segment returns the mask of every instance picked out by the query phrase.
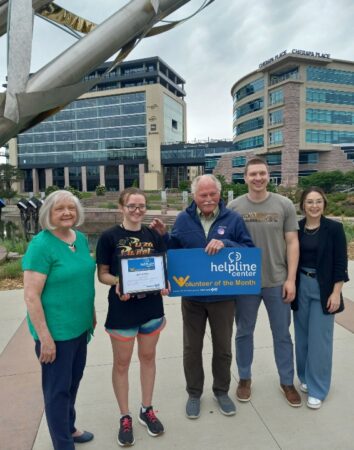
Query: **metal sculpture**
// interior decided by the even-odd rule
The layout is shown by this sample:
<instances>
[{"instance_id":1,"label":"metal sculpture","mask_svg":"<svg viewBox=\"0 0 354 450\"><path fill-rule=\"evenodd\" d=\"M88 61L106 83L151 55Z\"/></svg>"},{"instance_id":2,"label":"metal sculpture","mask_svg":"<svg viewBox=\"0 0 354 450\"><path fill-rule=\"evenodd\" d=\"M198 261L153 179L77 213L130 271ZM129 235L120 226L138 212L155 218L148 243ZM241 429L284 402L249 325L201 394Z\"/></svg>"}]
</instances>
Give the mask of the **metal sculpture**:
<instances>
[{"instance_id":1,"label":"metal sculpture","mask_svg":"<svg viewBox=\"0 0 354 450\"><path fill-rule=\"evenodd\" d=\"M0 146L19 133L35 125L56 112L92 88L100 80L96 79L83 82L84 77L100 65L120 49L119 54L110 71L126 57L138 42L145 37L154 35L170 29L180 22L169 22L165 25L154 27L160 21L191 0L132 0L100 25L96 25L65 10L48 0L0 0L0 36L7 24L8 42L8 80L7 91L0 94ZM61 23L70 28L87 34L77 42L37 72L30 76L33 13L38 13L50 20ZM209 5L215 0L205 0L197 12Z\"/></svg>"}]
</instances>

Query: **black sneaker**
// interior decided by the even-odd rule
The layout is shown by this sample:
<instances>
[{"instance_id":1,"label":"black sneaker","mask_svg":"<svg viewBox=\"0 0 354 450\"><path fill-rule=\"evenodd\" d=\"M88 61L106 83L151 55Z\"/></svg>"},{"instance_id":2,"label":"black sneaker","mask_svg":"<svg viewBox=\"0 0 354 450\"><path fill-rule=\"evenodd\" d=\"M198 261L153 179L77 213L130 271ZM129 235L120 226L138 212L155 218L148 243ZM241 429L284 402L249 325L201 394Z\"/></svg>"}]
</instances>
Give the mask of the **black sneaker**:
<instances>
[{"instance_id":1,"label":"black sneaker","mask_svg":"<svg viewBox=\"0 0 354 450\"><path fill-rule=\"evenodd\" d=\"M133 446L135 442L133 434L132 421L132 419L130 415L126 415L120 418L120 426L117 439L119 445L123 447Z\"/></svg>"},{"instance_id":2,"label":"black sneaker","mask_svg":"<svg viewBox=\"0 0 354 450\"><path fill-rule=\"evenodd\" d=\"M164 428L162 424L157 418L154 411L153 410L152 406L151 406L147 408L145 412L143 412L141 408L140 411L139 418L139 422L143 425L147 427L148 434L151 436L155 437L163 433L164 432Z\"/></svg>"}]
</instances>

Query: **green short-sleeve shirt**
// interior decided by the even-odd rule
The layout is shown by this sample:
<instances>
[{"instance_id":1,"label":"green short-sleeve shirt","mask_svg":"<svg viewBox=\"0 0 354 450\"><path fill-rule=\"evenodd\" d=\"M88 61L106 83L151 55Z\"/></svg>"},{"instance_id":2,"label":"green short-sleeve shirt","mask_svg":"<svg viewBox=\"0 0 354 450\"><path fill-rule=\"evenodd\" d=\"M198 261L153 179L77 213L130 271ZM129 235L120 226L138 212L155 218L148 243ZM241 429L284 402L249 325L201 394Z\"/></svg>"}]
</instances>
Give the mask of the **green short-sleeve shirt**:
<instances>
[{"instance_id":1,"label":"green short-sleeve shirt","mask_svg":"<svg viewBox=\"0 0 354 450\"><path fill-rule=\"evenodd\" d=\"M62 341L72 339L91 329L93 324L94 298L94 283L95 263L90 254L86 237L76 230L75 253L71 250L67 244L55 236L49 230L43 230L33 238L22 260L22 269L38 272L47 275L46 281L41 297L42 304L48 328L54 340ZM38 336L28 315L27 314L28 325L33 338L38 340Z\"/></svg>"}]
</instances>

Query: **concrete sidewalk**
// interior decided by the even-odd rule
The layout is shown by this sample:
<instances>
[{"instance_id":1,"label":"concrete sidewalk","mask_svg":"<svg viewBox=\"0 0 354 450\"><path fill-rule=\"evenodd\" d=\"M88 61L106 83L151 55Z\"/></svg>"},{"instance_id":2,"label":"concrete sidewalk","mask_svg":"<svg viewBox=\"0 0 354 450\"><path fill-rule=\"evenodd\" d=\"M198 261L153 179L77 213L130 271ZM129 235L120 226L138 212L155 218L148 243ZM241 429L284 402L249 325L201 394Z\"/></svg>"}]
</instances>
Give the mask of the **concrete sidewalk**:
<instances>
[{"instance_id":1,"label":"concrete sidewalk","mask_svg":"<svg viewBox=\"0 0 354 450\"><path fill-rule=\"evenodd\" d=\"M205 389L202 399L201 417L197 420L188 420L184 414L186 398L182 359L182 324L179 298L165 298L167 326L162 333L158 347L157 364L157 376L154 397L154 406L167 431L162 437L151 438L136 419L140 403L139 365L135 354L130 371L130 401L137 449L222 450L236 448L240 450L326 450L354 450L354 382L354 303L348 300L346 311L337 318L343 324L335 326L333 377L331 392L320 410L314 411L306 407L306 397L303 393L304 405L300 408L290 408L279 390L278 378L273 356L272 339L265 310L261 307L255 335L252 401L244 404L237 402L237 415L232 417L225 417L219 412L213 399L211 388L211 343L209 329L206 336L204 346ZM44 416L40 385L39 365L34 356L32 340L23 321L25 314L22 290L0 292L1 315L0 320L0 406L1 410L0 443L1 450L48 450L52 448ZM116 439L119 415L111 384L112 353L109 339L103 328L107 306L107 287L97 283L96 307L98 315L98 324L95 337L90 344L87 364L77 401L77 426L95 433L95 439L81 447L86 450L119 449ZM344 293L346 298L354 300L354 262L350 261L351 282L345 284ZM230 395L234 398L238 377L233 360Z\"/></svg>"}]
</instances>

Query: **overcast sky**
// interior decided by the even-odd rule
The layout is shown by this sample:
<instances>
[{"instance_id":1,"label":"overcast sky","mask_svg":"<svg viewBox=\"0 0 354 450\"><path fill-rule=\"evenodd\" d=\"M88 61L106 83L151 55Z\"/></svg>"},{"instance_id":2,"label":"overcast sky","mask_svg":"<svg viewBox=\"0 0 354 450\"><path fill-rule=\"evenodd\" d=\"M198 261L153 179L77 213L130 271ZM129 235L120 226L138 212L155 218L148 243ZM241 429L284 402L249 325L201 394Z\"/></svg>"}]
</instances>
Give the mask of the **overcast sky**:
<instances>
[{"instance_id":1,"label":"overcast sky","mask_svg":"<svg viewBox=\"0 0 354 450\"><path fill-rule=\"evenodd\" d=\"M155 56L161 57L186 80L188 140L203 139L232 138L232 100L230 92L232 86L238 79L257 68L261 62L285 50L290 51L294 48L330 54L332 58L354 60L354 0L216 0L210 6L193 18L175 29L153 38L144 39L130 55L128 59ZM32 72L36 71L68 47L74 43L75 39L39 18L35 18L32 54ZM97 23L101 22L128 2L124 0L56 0L57 4ZM0 83L4 84L6 72L6 36L0 39ZM202 4L204 0L192 0L171 17L177 19L187 16Z\"/></svg>"}]
</instances>

